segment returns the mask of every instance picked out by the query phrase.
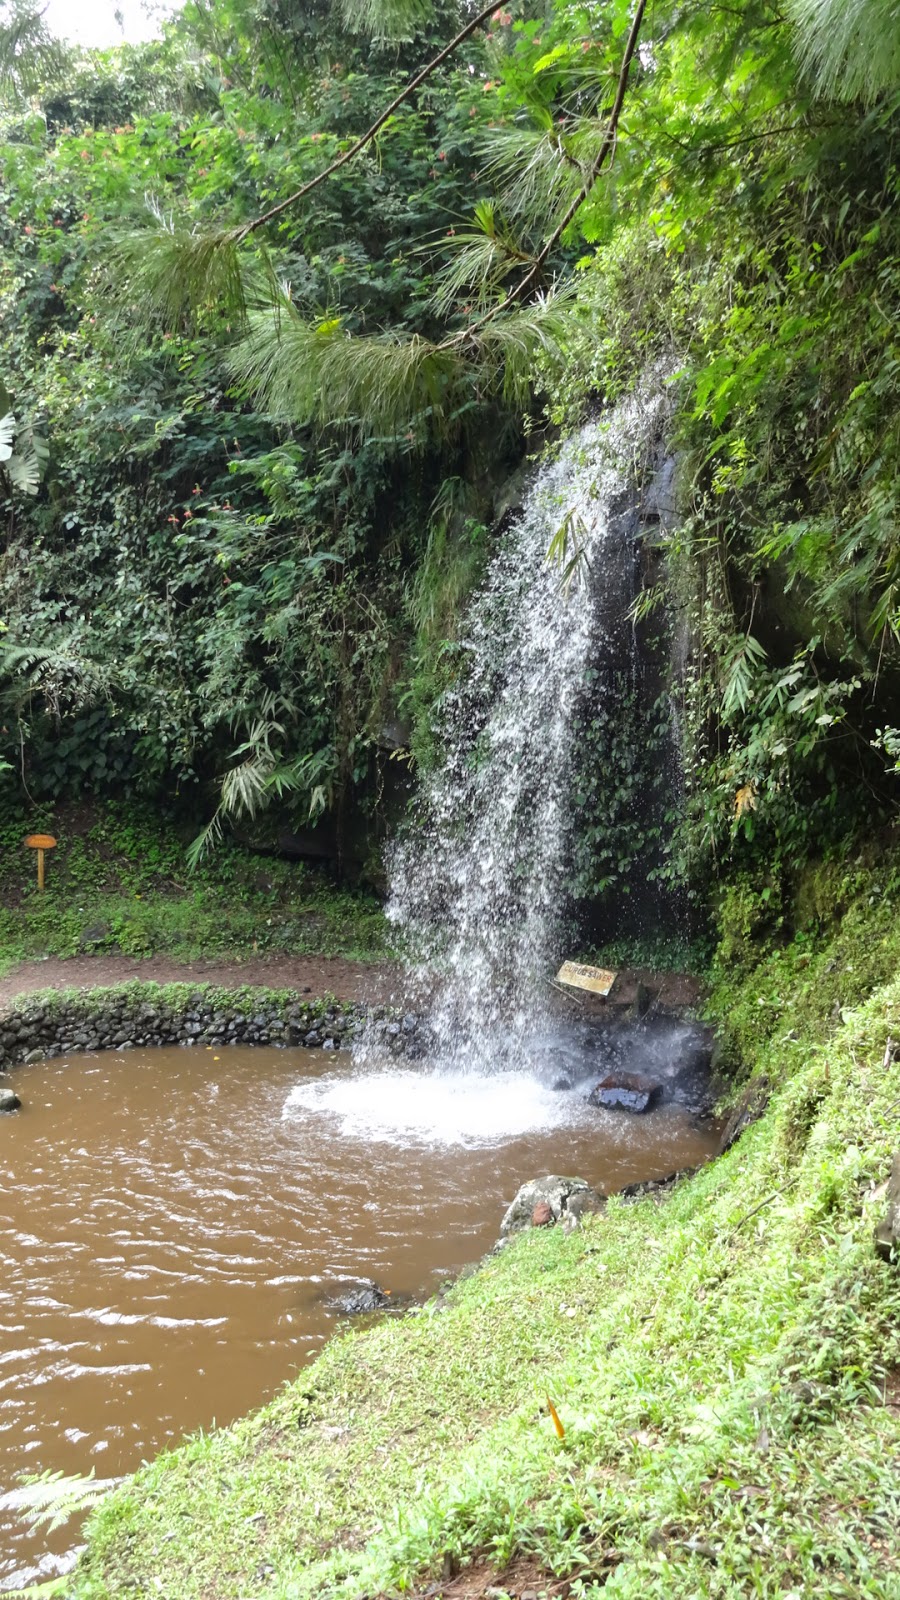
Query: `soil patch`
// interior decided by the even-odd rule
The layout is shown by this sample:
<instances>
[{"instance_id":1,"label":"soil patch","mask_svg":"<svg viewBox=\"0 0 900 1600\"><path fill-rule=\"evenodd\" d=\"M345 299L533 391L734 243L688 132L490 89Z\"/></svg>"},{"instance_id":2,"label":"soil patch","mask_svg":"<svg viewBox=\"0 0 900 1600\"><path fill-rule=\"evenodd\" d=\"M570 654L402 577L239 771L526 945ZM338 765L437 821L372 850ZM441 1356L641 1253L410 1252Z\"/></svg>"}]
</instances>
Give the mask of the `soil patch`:
<instances>
[{"instance_id":1,"label":"soil patch","mask_svg":"<svg viewBox=\"0 0 900 1600\"><path fill-rule=\"evenodd\" d=\"M198 960L184 963L160 955L144 959L105 954L64 959L52 958L23 962L0 979L0 1007L7 1005L18 996L39 991L103 987L135 981L165 983L194 981L225 987L258 986L273 989L288 989L317 998L329 994L339 1000L375 1004L402 999L399 992L400 968L392 962L368 963L336 957L298 956L261 956L241 961Z\"/></svg>"},{"instance_id":2,"label":"soil patch","mask_svg":"<svg viewBox=\"0 0 900 1600\"><path fill-rule=\"evenodd\" d=\"M489 1565L479 1563L443 1581L434 1582L416 1594L415 1600L500 1600L503 1596L511 1600L563 1600L571 1593L571 1581L553 1576L533 1560L523 1558L515 1561L501 1571Z\"/></svg>"}]
</instances>

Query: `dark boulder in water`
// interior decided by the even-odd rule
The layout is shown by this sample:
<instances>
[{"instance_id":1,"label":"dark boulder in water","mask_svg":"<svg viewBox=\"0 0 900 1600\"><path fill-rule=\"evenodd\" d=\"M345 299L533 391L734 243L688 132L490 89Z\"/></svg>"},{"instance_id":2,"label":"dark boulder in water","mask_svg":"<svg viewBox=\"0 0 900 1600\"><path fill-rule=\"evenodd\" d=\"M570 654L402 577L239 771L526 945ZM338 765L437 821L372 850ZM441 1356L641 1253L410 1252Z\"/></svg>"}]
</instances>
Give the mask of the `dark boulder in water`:
<instances>
[{"instance_id":1,"label":"dark boulder in water","mask_svg":"<svg viewBox=\"0 0 900 1600\"><path fill-rule=\"evenodd\" d=\"M596 1084L588 1097L588 1104L606 1109L620 1109L635 1113L645 1113L659 1099L663 1086L657 1081L639 1073L614 1072L608 1074Z\"/></svg>"},{"instance_id":2,"label":"dark boulder in water","mask_svg":"<svg viewBox=\"0 0 900 1600\"><path fill-rule=\"evenodd\" d=\"M390 1292L383 1289L373 1280L365 1280L331 1299L328 1303L331 1309L344 1315L366 1315L385 1309L393 1304Z\"/></svg>"}]
</instances>

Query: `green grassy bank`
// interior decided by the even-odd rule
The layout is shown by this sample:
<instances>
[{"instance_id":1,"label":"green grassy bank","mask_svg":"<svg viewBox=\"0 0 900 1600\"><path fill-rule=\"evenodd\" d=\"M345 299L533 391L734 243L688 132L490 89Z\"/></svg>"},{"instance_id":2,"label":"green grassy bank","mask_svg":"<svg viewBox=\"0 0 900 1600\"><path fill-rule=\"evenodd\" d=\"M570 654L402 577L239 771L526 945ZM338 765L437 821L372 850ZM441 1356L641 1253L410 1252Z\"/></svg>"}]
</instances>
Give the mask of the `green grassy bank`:
<instances>
[{"instance_id":1,"label":"green grassy bank","mask_svg":"<svg viewBox=\"0 0 900 1600\"><path fill-rule=\"evenodd\" d=\"M900 936L881 869L860 866L829 887L830 925L820 909L790 943L747 947L715 976L710 1008L725 1030L731 1058L771 1094L768 1111L727 1154L660 1200L616 1201L578 1232L532 1231L420 1313L339 1338L265 1409L228 1430L197 1437L151 1464L102 1504L90 1526L88 1553L62 1592L81 1600L160 1594L172 1600L320 1600L418 1592L469 1563L487 1563L498 1588L516 1594L516 1563L526 1556L585 1596L861 1596L897 1600L900 1590L900 1267L877 1258L871 1232L883 1204L875 1193L900 1142L900 1069L885 1047L900 1036ZM560 1440L545 1406L550 1396L566 1430Z\"/></svg>"},{"instance_id":2,"label":"green grassy bank","mask_svg":"<svg viewBox=\"0 0 900 1600\"><path fill-rule=\"evenodd\" d=\"M321 868L254 852L229 839L192 871L185 856L191 828L177 827L148 807L93 804L82 807L40 807L5 815L0 823L0 974L27 957L123 954L134 958L164 953L184 962L204 958L238 959L254 954L343 956L356 959L376 959L387 952L386 925L376 896L342 888ZM27 833L49 830L59 842L48 858L45 892L37 893L34 855L22 844Z\"/></svg>"}]
</instances>

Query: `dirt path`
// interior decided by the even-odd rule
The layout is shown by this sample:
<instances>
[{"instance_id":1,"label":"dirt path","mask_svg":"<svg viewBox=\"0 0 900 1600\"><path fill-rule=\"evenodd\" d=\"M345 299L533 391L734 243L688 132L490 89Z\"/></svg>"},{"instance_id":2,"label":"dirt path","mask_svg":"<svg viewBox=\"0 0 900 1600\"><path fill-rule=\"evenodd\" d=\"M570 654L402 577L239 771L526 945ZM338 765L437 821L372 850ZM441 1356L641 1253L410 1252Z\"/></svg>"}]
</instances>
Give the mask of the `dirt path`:
<instances>
[{"instance_id":1,"label":"dirt path","mask_svg":"<svg viewBox=\"0 0 900 1600\"><path fill-rule=\"evenodd\" d=\"M207 983L229 987L248 985L292 989L315 996L330 994L341 1000L375 1003L389 1000L398 984L399 970L393 963L363 963L336 957L303 956L289 957L258 957L242 961L200 960L183 964L162 956L142 959L104 954L66 959L49 958L23 962L0 979L0 1006L8 1005L16 996L46 989L84 989L135 981Z\"/></svg>"},{"instance_id":2,"label":"dirt path","mask_svg":"<svg viewBox=\"0 0 900 1600\"><path fill-rule=\"evenodd\" d=\"M162 956L141 959L120 955L100 954L65 958L45 958L21 963L0 979L0 1008L9 1005L17 996L41 990L84 989L135 981L212 983L226 987L255 986L290 989L317 997L329 994L342 1001L404 1004L403 970L397 962L366 963L343 958L311 955L258 957L232 961L212 959L184 963ZM677 1011L698 1006L704 989L701 981L686 975L623 968L609 1003L581 991L558 991L554 998L560 1015L588 1020L610 1010L624 1010L633 1005L642 986L665 1008ZM410 993L405 1000L415 1009L416 1001Z\"/></svg>"}]
</instances>

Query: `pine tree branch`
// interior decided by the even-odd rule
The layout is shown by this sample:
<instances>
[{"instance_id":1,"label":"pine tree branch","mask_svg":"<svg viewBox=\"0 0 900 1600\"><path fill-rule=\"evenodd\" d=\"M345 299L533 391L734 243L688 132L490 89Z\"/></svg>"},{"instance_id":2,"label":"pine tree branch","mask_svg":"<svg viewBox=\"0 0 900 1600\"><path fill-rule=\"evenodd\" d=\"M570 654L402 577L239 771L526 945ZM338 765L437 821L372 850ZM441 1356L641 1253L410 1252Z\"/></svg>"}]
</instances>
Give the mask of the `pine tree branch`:
<instances>
[{"instance_id":1,"label":"pine tree branch","mask_svg":"<svg viewBox=\"0 0 900 1600\"><path fill-rule=\"evenodd\" d=\"M255 219L235 231L234 242L240 242L293 206L352 159L368 145L401 105L412 96L422 83L480 27L491 17L501 4L501 0L494 0L481 11L412 79L379 116L367 131L347 150L314 178L310 180L286 199Z\"/></svg>"},{"instance_id":2,"label":"pine tree branch","mask_svg":"<svg viewBox=\"0 0 900 1600\"><path fill-rule=\"evenodd\" d=\"M579 191L572 201L564 215L534 260L532 268L502 302L477 321L437 348L449 348L464 343L484 325L522 299L537 282L548 257L590 194L605 162L614 149L618 125L623 107L633 58L636 51L647 0L639 0L629 33L620 70L615 97L601 146Z\"/></svg>"}]
</instances>

